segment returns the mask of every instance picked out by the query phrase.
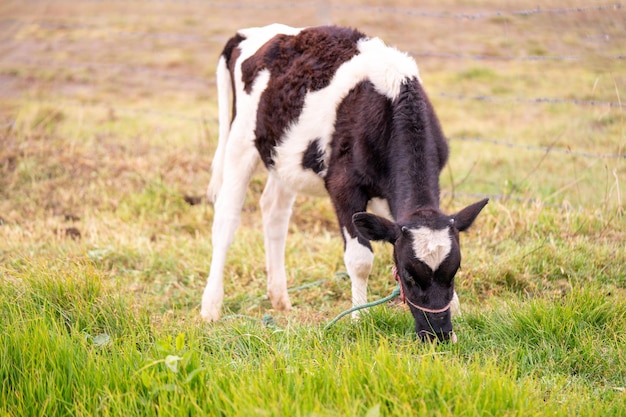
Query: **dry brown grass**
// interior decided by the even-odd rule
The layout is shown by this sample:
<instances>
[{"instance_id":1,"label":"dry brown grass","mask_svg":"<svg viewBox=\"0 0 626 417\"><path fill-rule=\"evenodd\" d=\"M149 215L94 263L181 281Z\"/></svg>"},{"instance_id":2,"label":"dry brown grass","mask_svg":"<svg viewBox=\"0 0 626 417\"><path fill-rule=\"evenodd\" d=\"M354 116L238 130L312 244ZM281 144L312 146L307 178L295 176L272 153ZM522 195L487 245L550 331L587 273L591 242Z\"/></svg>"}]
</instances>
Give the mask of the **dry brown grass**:
<instances>
[{"instance_id":1,"label":"dry brown grass","mask_svg":"<svg viewBox=\"0 0 626 417\"><path fill-rule=\"evenodd\" d=\"M521 146L544 147L594 154L623 154L626 136L623 106L528 103L517 98L547 97L620 103L626 89L625 60L610 58L623 53L623 10L514 15L507 11L535 9L535 3L526 2L454 1L423 3L417 7L405 0L379 3L394 10L363 9L364 2L333 3L326 15L313 5L280 8L283 3L269 0L259 6L222 7L173 1L157 2L74 1L4 2L0 8L0 213L0 259L4 262L34 250L42 256L83 256L93 250L106 250L102 266L121 288L141 289L158 311L182 307L181 318L197 305L210 255L211 206L186 204L203 197L217 134L214 65L225 40L241 27L281 21L298 27L319 24L330 18L335 23L354 26L416 55L421 73L447 134L452 138L450 167L442 174L444 208L452 212L473 199L472 193L497 195L468 237L464 252L467 263L457 284L470 301L508 293L539 294L543 291L559 291L564 283L599 279L619 288L626 285L623 268L626 233L622 211L626 192L626 159L586 157L486 143L454 140L461 136L495 139ZM348 285L331 277L342 268L341 246L332 208L326 199L298 199L289 237L288 264L292 285L328 278L327 284L294 296L299 320L326 317L348 304ZM230 309L261 314L270 307L264 298L264 268L257 203L265 176L261 169L250 187L243 221L227 267ZM373 280L373 294L386 294L392 284L388 276L389 249L377 246L380 257ZM471 15L475 18L411 16L414 10ZM503 101L495 102L452 98L445 94L486 95ZM542 9L584 6L578 1L544 3ZM529 56L577 56L577 60L524 60ZM458 54L467 58L421 56L424 52ZM475 14L499 10L504 13L482 17ZM472 59L473 55L486 55L492 59Z\"/></svg>"}]
</instances>

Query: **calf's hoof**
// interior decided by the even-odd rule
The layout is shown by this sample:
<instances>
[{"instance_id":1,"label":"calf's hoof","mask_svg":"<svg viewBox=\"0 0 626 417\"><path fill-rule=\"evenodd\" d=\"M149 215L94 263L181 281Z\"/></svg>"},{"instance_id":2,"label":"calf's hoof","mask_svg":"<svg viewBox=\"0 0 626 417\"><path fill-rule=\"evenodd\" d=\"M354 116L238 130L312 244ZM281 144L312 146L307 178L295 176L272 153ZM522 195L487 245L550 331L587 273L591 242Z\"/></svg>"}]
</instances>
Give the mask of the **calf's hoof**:
<instances>
[{"instance_id":1,"label":"calf's hoof","mask_svg":"<svg viewBox=\"0 0 626 417\"><path fill-rule=\"evenodd\" d=\"M220 310L219 308L215 308L212 306L208 306L206 307L203 305L200 312L202 319L208 322L212 322L217 321L220 319Z\"/></svg>"},{"instance_id":2,"label":"calf's hoof","mask_svg":"<svg viewBox=\"0 0 626 417\"><path fill-rule=\"evenodd\" d=\"M205 290L202 299L200 315L201 315L202 319L208 322L219 321L221 314L221 308L222 306L221 297L215 300L214 293L209 290Z\"/></svg>"},{"instance_id":3,"label":"calf's hoof","mask_svg":"<svg viewBox=\"0 0 626 417\"><path fill-rule=\"evenodd\" d=\"M289 298L287 294L283 294L279 295L270 293L269 296L272 306L275 310L280 311L286 312L292 309L292 306Z\"/></svg>"}]
</instances>

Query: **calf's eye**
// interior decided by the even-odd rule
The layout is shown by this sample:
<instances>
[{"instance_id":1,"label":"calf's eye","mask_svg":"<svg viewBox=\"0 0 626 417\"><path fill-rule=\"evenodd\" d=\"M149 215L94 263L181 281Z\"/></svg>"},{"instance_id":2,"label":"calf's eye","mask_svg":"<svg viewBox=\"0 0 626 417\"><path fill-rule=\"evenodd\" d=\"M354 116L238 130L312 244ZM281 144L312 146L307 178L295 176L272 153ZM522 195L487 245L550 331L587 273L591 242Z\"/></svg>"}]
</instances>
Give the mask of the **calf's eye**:
<instances>
[{"instance_id":1,"label":"calf's eye","mask_svg":"<svg viewBox=\"0 0 626 417\"><path fill-rule=\"evenodd\" d=\"M409 273L405 271L405 272L403 275L404 280L407 285L414 286L416 285L416 283L413 277Z\"/></svg>"}]
</instances>

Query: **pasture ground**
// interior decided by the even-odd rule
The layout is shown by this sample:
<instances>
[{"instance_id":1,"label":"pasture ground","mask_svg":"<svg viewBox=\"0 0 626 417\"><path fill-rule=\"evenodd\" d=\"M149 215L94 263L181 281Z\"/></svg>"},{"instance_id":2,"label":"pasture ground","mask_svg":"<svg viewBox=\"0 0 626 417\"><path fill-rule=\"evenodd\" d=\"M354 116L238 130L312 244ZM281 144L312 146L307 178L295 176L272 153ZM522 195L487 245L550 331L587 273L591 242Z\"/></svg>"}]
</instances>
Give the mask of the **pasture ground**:
<instances>
[{"instance_id":1,"label":"pasture ground","mask_svg":"<svg viewBox=\"0 0 626 417\"><path fill-rule=\"evenodd\" d=\"M387 1L375 7L359 1L286 4L272 0L237 4L194 1L7 1L0 3L0 416L291 415L499 415L626 415L626 223L623 212L626 195L626 124L622 99L626 96L626 8L573 0L545 2L538 11L535 2L457 1L429 2ZM290 229L286 259L294 309L286 315L273 311L266 297L260 213L257 204L265 178L262 170L254 177L226 270L225 319L216 324L201 323L198 306L209 266L212 207L203 200L217 137L214 65L225 41L238 28L277 21L300 27L329 22L357 27L415 56L425 84L451 143L451 159L442 176L442 207L450 213L487 194L492 199L471 230L462 236L464 262L455 282L464 313L454 321L459 344L430 345L416 342L409 312L397 307L378 306L356 323L346 319L325 332L324 324L350 305L349 282L343 277L342 246L331 206L326 199L298 198ZM386 296L393 288L390 247L376 245L377 261L370 280L370 299Z\"/></svg>"}]
</instances>

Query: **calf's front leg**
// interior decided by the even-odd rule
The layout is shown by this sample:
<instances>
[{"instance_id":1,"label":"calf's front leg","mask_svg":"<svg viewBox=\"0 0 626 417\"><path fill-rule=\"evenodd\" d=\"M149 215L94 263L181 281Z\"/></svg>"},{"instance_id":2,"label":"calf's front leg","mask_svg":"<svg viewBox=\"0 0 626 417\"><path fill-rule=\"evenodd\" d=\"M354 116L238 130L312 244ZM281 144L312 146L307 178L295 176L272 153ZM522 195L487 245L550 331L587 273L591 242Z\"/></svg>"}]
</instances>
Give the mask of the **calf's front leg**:
<instances>
[{"instance_id":1,"label":"calf's front leg","mask_svg":"<svg viewBox=\"0 0 626 417\"><path fill-rule=\"evenodd\" d=\"M358 237L352 235L345 226L343 232L345 241L344 262L351 281L352 299L353 307L367 303L367 282L372 268L374 256L372 249L366 244L360 243ZM357 318L359 314L358 310L352 313L352 318ZM352 232L356 235L356 231Z\"/></svg>"}]
</instances>

